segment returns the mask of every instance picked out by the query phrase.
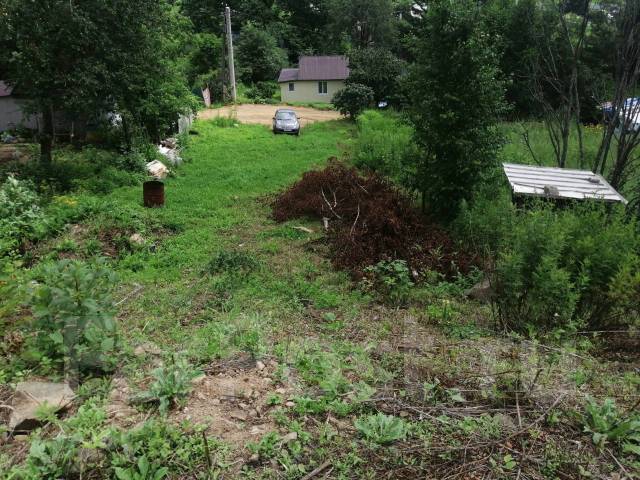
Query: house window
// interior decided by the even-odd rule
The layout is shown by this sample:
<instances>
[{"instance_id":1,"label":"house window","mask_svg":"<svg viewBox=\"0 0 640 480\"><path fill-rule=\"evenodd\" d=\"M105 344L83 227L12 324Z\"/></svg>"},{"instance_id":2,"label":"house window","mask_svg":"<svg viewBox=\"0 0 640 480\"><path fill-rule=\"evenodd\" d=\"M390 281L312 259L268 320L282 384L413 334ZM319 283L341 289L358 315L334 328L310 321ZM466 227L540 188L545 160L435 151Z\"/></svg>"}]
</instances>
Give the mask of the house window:
<instances>
[{"instance_id":1,"label":"house window","mask_svg":"<svg viewBox=\"0 0 640 480\"><path fill-rule=\"evenodd\" d=\"M290 92L296 91L295 90L295 83L289 83L288 88Z\"/></svg>"},{"instance_id":2,"label":"house window","mask_svg":"<svg viewBox=\"0 0 640 480\"><path fill-rule=\"evenodd\" d=\"M327 86L327 82L325 81L319 81L318 84L318 93L322 95L324 95L328 93Z\"/></svg>"}]
</instances>

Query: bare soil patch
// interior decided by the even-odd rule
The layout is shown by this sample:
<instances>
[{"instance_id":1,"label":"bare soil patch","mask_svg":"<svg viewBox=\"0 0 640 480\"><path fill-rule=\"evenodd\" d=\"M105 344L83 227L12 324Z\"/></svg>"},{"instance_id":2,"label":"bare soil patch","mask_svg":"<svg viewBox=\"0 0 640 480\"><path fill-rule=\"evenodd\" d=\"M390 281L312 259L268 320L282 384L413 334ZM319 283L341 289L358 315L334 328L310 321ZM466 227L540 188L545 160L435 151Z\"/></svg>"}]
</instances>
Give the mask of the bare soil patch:
<instances>
[{"instance_id":1,"label":"bare soil patch","mask_svg":"<svg viewBox=\"0 0 640 480\"><path fill-rule=\"evenodd\" d=\"M257 442L267 433L279 430L268 413L272 407L269 403L270 396L274 393L287 400L295 392L291 386L277 386L273 379L277 366L275 362L240 361L236 360L224 362L224 366L214 365L207 369L206 374L194 380L193 390L184 407L173 411L168 418L177 425L187 421L191 423L206 426L206 433L232 446L237 453L243 452L249 442ZM130 427L143 421L147 415L131 406L129 401L132 392L124 378L114 378L113 387L106 410L113 423L121 427Z\"/></svg>"},{"instance_id":2,"label":"bare soil patch","mask_svg":"<svg viewBox=\"0 0 640 480\"><path fill-rule=\"evenodd\" d=\"M275 113L278 108L285 108L294 110L298 114L302 126L321 121L337 120L343 118L340 112L319 110L307 107L292 107L284 105L265 105L243 104L244 105L228 106L215 109L210 109L199 112L198 119L209 120L218 117L232 117L243 123L251 124L272 125L272 119Z\"/></svg>"}]
</instances>

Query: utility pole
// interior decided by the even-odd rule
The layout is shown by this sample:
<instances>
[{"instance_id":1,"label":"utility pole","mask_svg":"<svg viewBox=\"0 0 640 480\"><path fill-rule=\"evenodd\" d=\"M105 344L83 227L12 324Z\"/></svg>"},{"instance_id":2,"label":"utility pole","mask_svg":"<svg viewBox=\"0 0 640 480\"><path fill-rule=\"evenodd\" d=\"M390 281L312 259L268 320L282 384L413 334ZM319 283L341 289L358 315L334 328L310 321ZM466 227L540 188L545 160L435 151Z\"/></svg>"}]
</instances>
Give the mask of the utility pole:
<instances>
[{"instance_id":1,"label":"utility pole","mask_svg":"<svg viewBox=\"0 0 640 480\"><path fill-rule=\"evenodd\" d=\"M234 55L231 22L231 11L229 6L225 6L225 22L227 38L228 57L229 67L229 74L231 86L232 94L232 99L235 104L237 100L237 95L235 73Z\"/></svg>"}]
</instances>

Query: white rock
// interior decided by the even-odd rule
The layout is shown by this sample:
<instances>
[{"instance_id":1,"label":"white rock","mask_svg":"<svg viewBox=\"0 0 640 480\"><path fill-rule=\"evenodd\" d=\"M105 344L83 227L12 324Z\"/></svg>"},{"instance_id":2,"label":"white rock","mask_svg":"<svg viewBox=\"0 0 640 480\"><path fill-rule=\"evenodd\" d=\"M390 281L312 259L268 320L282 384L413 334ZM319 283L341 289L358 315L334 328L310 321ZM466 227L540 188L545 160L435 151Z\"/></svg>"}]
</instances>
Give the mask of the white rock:
<instances>
[{"instance_id":1,"label":"white rock","mask_svg":"<svg viewBox=\"0 0 640 480\"><path fill-rule=\"evenodd\" d=\"M143 237L138 233L133 233L129 238L129 242L132 244L140 245L144 245L145 241Z\"/></svg>"},{"instance_id":2,"label":"white rock","mask_svg":"<svg viewBox=\"0 0 640 480\"><path fill-rule=\"evenodd\" d=\"M161 162L157 160L152 161L146 164L146 169L149 174L153 177L159 180L165 179L169 173L169 169Z\"/></svg>"},{"instance_id":3,"label":"white rock","mask_svg":"<svg viewBox=\"0 0 640 480\"><path fill-rule=\"evenodd\" d=\"M285 443L289 443L293 441L297 440L298 436L297 432L291 432L283 437L282 436L282 441Z\"/></svg>"},{"instance_id":4,"label":"white rock","mask_svg":"<svg viewBox=\"0 0 640 480\"><path fill-rule=\"evenodd\" d=\"M27 431L31 430L39 425L38 417L37 413L40 408L45 405L57 412L67 407L75 398L75 394L67 383L58 383L33 381L31 382L22 382L17 385L15 395L12 404L13 409L9 422L9 429L16 431Z\"/></svg>"}]
</instances>

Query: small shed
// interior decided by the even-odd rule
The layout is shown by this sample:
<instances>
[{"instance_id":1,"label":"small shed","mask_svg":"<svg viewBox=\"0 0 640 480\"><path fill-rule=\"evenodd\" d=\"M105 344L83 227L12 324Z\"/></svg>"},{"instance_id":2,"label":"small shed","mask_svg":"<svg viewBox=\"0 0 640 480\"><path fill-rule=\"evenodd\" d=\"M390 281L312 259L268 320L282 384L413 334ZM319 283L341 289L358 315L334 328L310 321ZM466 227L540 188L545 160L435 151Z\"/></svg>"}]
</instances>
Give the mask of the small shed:
<instances>
[{"instance_id":1,"label":"small shed","mask_svg":"<svg viewBox=\"0 0 640 480\"><path fill-rule=\"evenodd\" d=\"M504 163L503 167L514 196L550 198L560 200L598 200L608 202L627 204L627 200L610 185L602 176L587 170L579 170L516 164Z\"/></svg>"}]
</instances>

